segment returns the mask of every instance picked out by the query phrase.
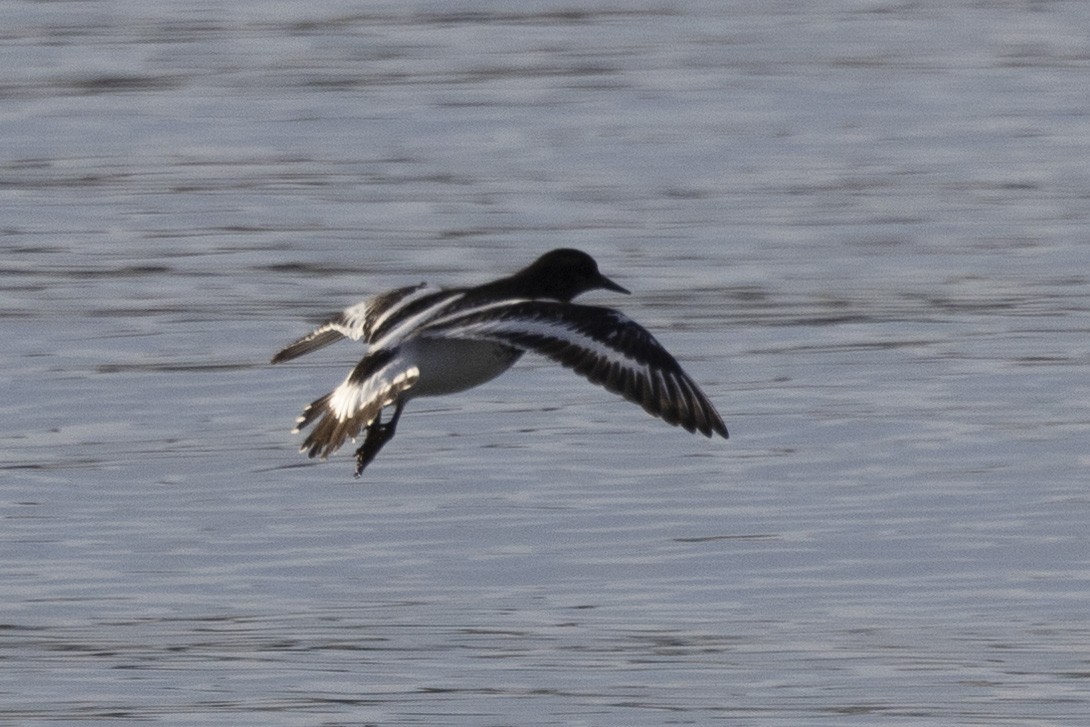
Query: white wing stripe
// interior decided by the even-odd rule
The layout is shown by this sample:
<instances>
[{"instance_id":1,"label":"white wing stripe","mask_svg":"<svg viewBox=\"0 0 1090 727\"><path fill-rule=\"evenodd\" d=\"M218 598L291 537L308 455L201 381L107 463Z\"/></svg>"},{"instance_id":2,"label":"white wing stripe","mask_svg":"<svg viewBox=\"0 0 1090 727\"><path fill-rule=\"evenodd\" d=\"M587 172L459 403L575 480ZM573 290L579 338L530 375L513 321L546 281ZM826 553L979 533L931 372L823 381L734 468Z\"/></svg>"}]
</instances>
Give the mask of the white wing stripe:
<instances>
[{"instance_id":1,"label":"white wing stripe","mask_svg":"<svg viewBox=\"0 0 1090 727\"><path fill-rule=\"evenodd\" d=\"M576 346L590 352L594 356L607 359L631 369L645 372L649 370L648 366L637 362L634 357L621 348L582 332L571 323L545 320L541 321L521 318L517 320L492 320L478 321L442 328L435 333L439 336L472 339L477 334L489 334L538 337L549 339L559 339L567 341L569 345ZM437 327L441 326L443 322L441 318L433 323ZM477 313L476 309L469 314Z\"/></svg>"},{"instance_id":2,"label":"white wing stripe","mask_svg":"<svg viewBox=\"0 0 1090 727\"><path fill-rule=\"evenodd\" d=\"M567 346L574 347L586 352L598 362L589 372L600 366L609 372L603 379L624 382L626 377L633 377L631 386L638 392L640 379L653 379L657 374L665 384L664 390L670 392L669 399L675 402L686 398L682 384L672 375L638 361L622 349L579 331L571 324L548 321L520 320L481 321L442 329L441 335L456 338L472 339L478 336L489 334L519 336L528 336L565 341ZM688 410L684 403L680 403L683 412Z\"/></svg>"},{"instance_id":3,"label":"white wing stripe","mask_svg":"<svg viewBox=\"0 0 1090 727\"><path fill-rule=\"evenodd\" d=\"M377 315L371 324L370 331L376 331L381 329L385 322L411 304L421 298L440 292L440 289L434 286L423 284L414 291L399 300L394 304L381 311L376 311Z\"/></svg>"},{"instance_id":4,"label":"white wing stripe","mask_svg":"<svg viewBox=\"0 0 1090 727\"><path fill-rule=\"evenodd\" d=\"M464 294L458 291L442 299L435 304L426 308L412 316L400 321L380 338L372 342L373 347L378 348L385 346L392 346L398 343L410 333L426 323L432 318L440 314L450 306L462 298Z\"/></svg>"}]
</instances>

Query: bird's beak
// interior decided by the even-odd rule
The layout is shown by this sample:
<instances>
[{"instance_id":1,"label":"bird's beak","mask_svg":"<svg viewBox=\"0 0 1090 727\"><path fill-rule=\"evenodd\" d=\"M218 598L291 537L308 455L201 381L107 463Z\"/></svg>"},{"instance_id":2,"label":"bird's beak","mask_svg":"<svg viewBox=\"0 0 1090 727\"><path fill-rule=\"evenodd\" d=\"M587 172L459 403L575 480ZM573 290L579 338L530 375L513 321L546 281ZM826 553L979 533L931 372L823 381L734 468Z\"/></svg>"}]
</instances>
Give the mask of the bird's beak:
<instances>
[{"instance_id":1,"label":"bird's beak","mask_svg":"<svg viewBox=\"0 0 1090 727\"><path fill-rule=\"evenodd\" d=\"M603 275L600 275L599 285L601 288L625 294L630 294L630 291L609 279Z\"/></svg>"}]
</instances>

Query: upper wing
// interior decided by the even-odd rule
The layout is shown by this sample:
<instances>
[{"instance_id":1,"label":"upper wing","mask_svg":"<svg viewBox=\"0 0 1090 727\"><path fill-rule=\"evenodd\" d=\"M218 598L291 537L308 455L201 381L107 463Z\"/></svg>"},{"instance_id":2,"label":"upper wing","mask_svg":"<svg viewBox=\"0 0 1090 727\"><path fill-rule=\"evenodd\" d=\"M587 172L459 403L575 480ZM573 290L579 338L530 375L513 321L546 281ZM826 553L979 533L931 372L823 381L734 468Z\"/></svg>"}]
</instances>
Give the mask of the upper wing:
<instances>
[{"instance_id":1,"label":"upper wing","mask_svg":"<svg viewBox=\"0 0 1090 727\"><path fill-rule=\"evenodd\" d=\"M417 300L438 293L437 289L424 283L387 292L351 306L278 352L270 362L274 364L293 359L347 337L353 340L363 340L370 343L386 323Z\"/></svg>"},{"instance_id":2,"label":"upper wing","mask_svg":"<svg viewBox=\"0 0 1090 727\"><path fill-rule=\"evenodd\" d=\"M641 406L649 413L691 432L698 431L709 437L716 433L726 438L728 434L726 425L711 403L668 351L664 349L647 330L617 311L606 308L548 301L526 300L494 304L438 318L424 326L419 335L434 335L475 340L488 340L543 354L607 389Z\"/></svg>"},{"instance_id":3,"label":"upper wing","mask_svg":"<svg viewBox=\"0 0 1090 727\"><path fill-rule=\"evenodd\" d=\"M399 396L413 386L419 378L419 368L408 366L396 350L378 349L364 357L348 376L336 389L308 405L298 419L294 432L318 422L299 448L311 457L320 456L324 459L341 447L346 439L355 439L363 429L372 423L384 407L394 404Z\"/></svg>"}]
</instances>

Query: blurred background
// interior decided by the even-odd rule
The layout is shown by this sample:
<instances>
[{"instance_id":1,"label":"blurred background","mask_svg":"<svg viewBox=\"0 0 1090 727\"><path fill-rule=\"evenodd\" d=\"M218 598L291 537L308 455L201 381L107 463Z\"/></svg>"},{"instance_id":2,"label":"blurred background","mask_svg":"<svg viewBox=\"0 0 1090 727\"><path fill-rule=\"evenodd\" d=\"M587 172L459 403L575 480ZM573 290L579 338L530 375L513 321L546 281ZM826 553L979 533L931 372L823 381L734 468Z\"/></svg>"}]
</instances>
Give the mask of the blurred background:
<instances>
[{"instance_id":1,"label":"blurred background","mask_svg":"<svg viewBox=\"0 0 1090 727\"><path fill-rule=\"evenodd\" d=\"M1087 540L1090 409L1090 95L1090 5L1080 2L325 2L40 2L0 1L0 383L0 723L611 725L1082 724L1090 708L1090 547ZM349 342L275 369L268 357L326 315L388 288L422 281L465 286L505 274L557 246L582 247L632 296L595 292L585 302L617 307L650 329L715 401L732 432L729 442L693 437L539 359L528 358L495 382L462 395L413 402L395 439L357 482L349 451L321 464L299 456L291 425L303 405L337 385L361 352Z\"/></svg>"}]
</instances>

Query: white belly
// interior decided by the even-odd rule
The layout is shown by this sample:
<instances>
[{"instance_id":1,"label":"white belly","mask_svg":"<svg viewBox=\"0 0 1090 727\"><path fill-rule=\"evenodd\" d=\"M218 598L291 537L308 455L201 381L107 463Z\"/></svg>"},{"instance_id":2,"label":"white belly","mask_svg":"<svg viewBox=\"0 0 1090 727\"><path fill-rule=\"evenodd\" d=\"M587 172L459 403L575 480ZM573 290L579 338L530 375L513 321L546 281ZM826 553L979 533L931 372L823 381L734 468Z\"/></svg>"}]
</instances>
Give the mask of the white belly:
<instances>
[{"instance_id":1,"label":"white belly","mask_svg":"<svg viewBox=\"0 0 1090 727\"><path fill-rule=\"evenodd\" d=\"M419 367L421 373L418 382L408 392L409 397L442 395L463 391L491 380L511 367L521 355L521 351L505 346L484 342L438 339L414 339L402 345L403 353Z\"/></svg>"}]
</instances>

